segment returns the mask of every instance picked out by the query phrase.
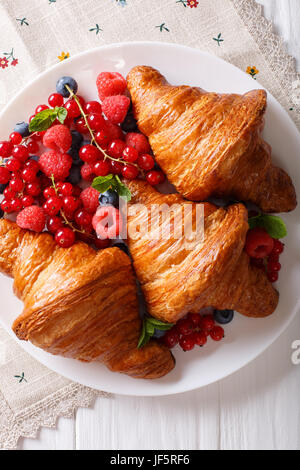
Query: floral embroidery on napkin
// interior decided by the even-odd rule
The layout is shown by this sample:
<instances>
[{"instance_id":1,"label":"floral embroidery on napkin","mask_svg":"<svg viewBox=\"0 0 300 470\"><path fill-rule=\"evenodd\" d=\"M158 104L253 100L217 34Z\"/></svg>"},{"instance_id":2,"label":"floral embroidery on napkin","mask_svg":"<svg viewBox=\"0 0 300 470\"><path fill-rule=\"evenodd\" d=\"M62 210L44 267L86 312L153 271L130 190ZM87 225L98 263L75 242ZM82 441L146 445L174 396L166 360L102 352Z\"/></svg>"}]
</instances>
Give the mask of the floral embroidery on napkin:
<instances>
[{"instance_id":1,"label":"floral embroidery on napkin","mask_svg":"<svg viewBox=\"0 0 300 470\"><path fill-rule=\"evenodd\" d=\"M8 67L10 62L11 67L12 66L16 66L18 63L18 58L17 60L14 56L14 49L12 49L9 53L5 52L2 54L6 57L0 57L0 68L4 69Z\"/></svg>"}]
</instances>

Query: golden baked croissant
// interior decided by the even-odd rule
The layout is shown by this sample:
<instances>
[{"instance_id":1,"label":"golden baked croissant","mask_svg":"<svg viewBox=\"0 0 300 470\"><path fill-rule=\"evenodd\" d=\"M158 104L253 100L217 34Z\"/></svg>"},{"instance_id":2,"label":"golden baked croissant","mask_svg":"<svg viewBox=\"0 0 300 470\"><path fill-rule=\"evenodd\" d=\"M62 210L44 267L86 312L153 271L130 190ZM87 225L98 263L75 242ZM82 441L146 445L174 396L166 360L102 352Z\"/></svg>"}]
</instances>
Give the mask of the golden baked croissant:
<instances>
[{"instance_id":1,"label":"golden baked croissant","mask_svg":"<svg viewBox=\"0 0 300 470\"><path fill-rule=\"evenodd\" d=\"M146 66L137 66L132 69L127 77L128 87L131 94L134 112L140 129L148 138L157 161L180 194L193 201L203 201L212 196L221 197L230 196L242 201L250 201L256 204L265 212L284 212L293 210L297 206L295 190L291 180L285 171L271 164L271 147L262 139L261 134L264 127L264 117L267 103L266 92L262 90L254 90L244 95L209 93L199 88L184 86L171 86L157 70Z\"/></svg>"},{"instance_id":2,"label":"golden baked croissant","mask_svg":"<svg viewBox=\"0 0 300 470\"><path fill-rule=\"evenodd\" d=\"M209 203L204 203L204 241L197 243L191 251L184 243L186 237L178 238L166 235L167 226L161 219L158 224L153 224L151 231L157 233L159 224L161 231L158 237L141 234L139 227L150 227L151 205L158 204L177 205L170 219L172 225L183 204L188 204L195 208L198 204L186 201L178 194L162 195L144 181L128 181L127 184L133 195L132 203L143 204L148 210L128 215L128 242L137 276L140 281L150 315L164 321L175 322L190 312L198 312L202 307L212 306L218 309L233 309L244 315L252 317L264 317L273 313L278 303L278 293L268 280L265 272L251 265L249 258L244 250L246 235L248 228L247 209L241 204L230 205L227 209L219 208Z\"/></svg>"},{"instance_id":3,"label":"golden baked croissant","mask_svg":"<svg viewBox=\"0 0 300 470\"><path fill-rule=\"evenodd\" d=\"M24 311L14 322L13 329L19 339L31 341L35 345L51 353L88 362L97 361L104 363L110 370L124 373L136 378L159 378L174 368L174 359L169 350L154 340L138 351L137 346L141 328L141 321L139 316L135 281L129 257L117 248L107 249L97 252L84 243L80 242L67 249L59 248L50 234L39 234L22 230L13 222L2 219L0 223L0 270L14 278L14 292L24 303Z\"/></svg>"}]
</instances>

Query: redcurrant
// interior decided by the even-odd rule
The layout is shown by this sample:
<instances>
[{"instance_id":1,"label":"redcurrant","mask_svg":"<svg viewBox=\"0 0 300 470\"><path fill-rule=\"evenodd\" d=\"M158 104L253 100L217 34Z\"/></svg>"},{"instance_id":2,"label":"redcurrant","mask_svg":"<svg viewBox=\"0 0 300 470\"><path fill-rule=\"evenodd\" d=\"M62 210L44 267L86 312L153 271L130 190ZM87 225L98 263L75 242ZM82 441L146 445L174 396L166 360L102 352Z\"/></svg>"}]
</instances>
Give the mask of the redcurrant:
<instances>
[{"instance_id":1,"label":"redcurrant","mask_svg":"<svg viewBox=\"0 0 300 470\"><path fill-rule=\"evenodd\" d=\"M88 101L83 107L85 113L88 114L89 114L93 113L102 115L102 108L100 103L96 101Z\"/></svg>"},{"instance_id":2,"label":"redcurrant","mask_svg":"<svg viewBox=\"0 0 300 470\"><path fill-rule=\"evenodd\" d=\"M215 326L210 332L210 334L211 338L215 341L221 341L224 337L224 329L220 326Z\"/></svg>"},{"instance_id":3,"label":"redcurrant","mask_svg":"<svg viewBox=\"0 0 300 470\"><path fill-rule=\"evenodd\" d=\"M57 107L61 107L63 105L64 101L62 94L54 93L50 95L48 99L48 104L53 108Z\"/></svg>"},{"instance_id":4,"label":"redcurrant","mask_svg":"<svg viewBox=\"0 0 300 470\"><path fill-rule=\"evenodd\" d=\"M66 248L70 247L74 244L75 240L75 235L74 231L69 228L65 227L60 229L55 233L55 240L58 245L64 248Z\"/></svg>"},{"instance_id":5,"label":"redcurrant","mask_svg":"<svg viewBox=\"0 0 300 470\"><path fill-rule=\"evenodd\" d=\"M81 148L79 152L79 155L82 160L87 163L95 163L101 156L101 152L94 146L89 144L82 147Z\"/></svg>"},{"instance_id":6,"label":"redcurrant","mask_svg":"<svg viewBox=\"0 0 300 470\"><path fill-rule=\"evenodd\" d=\"M0 184L7 184L9 181L11 177L11 174L9 170L5 167L0 167Z\"/></svg>"},{"instance_id":7,"label":"redcurrant","mask_svg":"<svg viewBox=\"0 0 300 470\"><path fill-rule=\"evenodd\" d=\"M118 139L116 139L111 142L108 147L108 154L112 157L118 159L122 158L122 154L124 149L126 146L126 145L122 140Z\"/></svg>"},{"instance_id":8,"label":"redcurrant","mask_svg":"<svg viewBox=\"0 0 300 470\"><path fill-rule=\"evenodd\" d=\"M89 125L93 131L99 131L105 127L105 121L101 114L90 114L88 117L88 121Z\"/></svg>"},{"instance_id":9,"label":"redcurrant","mask_svg":"<svg viewBox=\"0 0 300 470\"><path fill-rule=\"evenodd\" d=\"M139 172L138 168L132 165L128 164L129 165L124 165L122 169L122 175L126 178L130 180L132 180L136 178L138 176Z\"/></svg>"},{"instance_id":10,"label":"redcurrant","mask_svg":"<svg viewBox=\"0 0 300 470\"><path fill-rule=\"evenodd\" d=\"M177 345L179 341L179 335L175 328L171 328L170 330L166 331L165 335L163 337L163 343L170 349L171 349Z\"/></svg>"},{"instance_id":11,"label":"redcurrant","mask_svg":"<svg viewBox=\"0 0 300 470\"><path fill-rule=\"evenodd\" d=\"M152 156L148 154L144 154L139 156L137 162L140 168L147 171L151 170L154 168L155 162Z\"/></svg>"},{"instance_id":12,"label":"redcurrant","mask_svg":"<svg viewBox=\"0 0 300 470\"><path fill-rule=\"evenodd\" d=\"M13 146L11 142L9 141L1 141L0 144L0 157L4 158L8 158L12 154Z\"/></svg>"},{"instance_id":13,"label":"redcurrant","mask_svg":"<svg viewBox=\"0 0 300 470\"><path fill-rule=\"evenodd\" d=\"M110 166L108 162L106 161L99 161L94 164L93 171L96 176L106 176L110 171Z\"/></svg>"},{"instance_id":14,"label":"redcurrant","mask_svg":"<svg viewBox=\"0 0 300 470\"><path fill-rule=\"evenodd\" d=\"M122 155L124 160L127 162L133 163L134 162L138 159L139 155L138 151L133 147L127 146L126 146L123 151Z\"/></svg>"},{"instance_id":15,"label":"redcurrant","mask_svg":"<svg viewBox=\"0 0 300 470\"><path fill-rule=\"evenodd\" d=\"M16 132L12 132L9 137L9 138L12 143L12 144L17 145L21 143L23 139L22 135L20 133Z\"/></svg>"},{"instance_id":16,"label":"redcurrant","mask_svg":"<svg viewBox=\"0 0 300 470\"><path fill-rule=\"evenodd\" d=\"M179 341L179 344L183 350L184 351L189 351L193 349L195 345L195 341L194 340L193 335L189 335L185 336L182 336Z\"/></svg>"},{"instance_id":17,"label":"redcurrant","mask_svg":"<svg viewBox=\"0 0 300 470\"><path fill-rule=\"evenodd\" d=\"M162 183L165 179L164 173L161 171L151 170L153 171L149 171L146 175L146 179L149 184L153 186L155 186Z\"/></svg>"}]
</instances>

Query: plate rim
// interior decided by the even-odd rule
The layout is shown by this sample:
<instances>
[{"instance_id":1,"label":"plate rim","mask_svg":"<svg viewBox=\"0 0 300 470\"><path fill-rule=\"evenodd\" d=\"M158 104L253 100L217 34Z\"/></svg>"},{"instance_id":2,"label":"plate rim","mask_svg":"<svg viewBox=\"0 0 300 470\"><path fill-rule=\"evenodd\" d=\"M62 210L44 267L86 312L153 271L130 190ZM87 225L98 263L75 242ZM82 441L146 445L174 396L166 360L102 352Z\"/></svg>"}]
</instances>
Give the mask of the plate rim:
<instances>
[{"instance_id":1,"label":"plate rim","mask_svg":"<svg viewBox=\"0 0 300 470\"><path fill-rule=\"evenodd\" d=\"M152 390L148 393L138 392L134 393L134 389L130 393L120 390L116 391L101 389L108 392L126 396L169 396L196 390L221 381L239 371L248 365L256 359L278 340L278 339L289 326L296 316L300 308L300 297L290 314L290 315L269 341L261 348L250 356L245 363L231 371L227 372L220 378L216 379L212 378L202 385L197 385L187 388L183 386L180 390L170 391L163 393L159 391ZM76 54L68 59L68 63L78 60L78 58L83 57L91 53L96 53L104 50L121 49L122 47L141 46L158 46L169 47L176 49L187 50L195 54L204 55L214 59L221 64L228 65L238 73L244 73L241 69L220 57L198 48L174 43L158 41L127 41L125 42L116 42L111 44L107 44L86 50ZM4 116L9 108L33 85L38 82L54 70L65 67L65 61L63 61L52 65L40 73L30 81L22 88L9 101L0 112L0 119ZM21 341L18 340L10 329L9 330L0 315L0 322L2 326L19 345L36 360L47 367L51 370L73 381L77 379L63 372L58 372L45 362L38 358L25 348ZM255 83L257 88L261 88L267 91L268 93L280 108L287 118L289 123L300 140L300 132L295 123L287 111L274 96L257 80Z\"/></svg>"}]
</instances>

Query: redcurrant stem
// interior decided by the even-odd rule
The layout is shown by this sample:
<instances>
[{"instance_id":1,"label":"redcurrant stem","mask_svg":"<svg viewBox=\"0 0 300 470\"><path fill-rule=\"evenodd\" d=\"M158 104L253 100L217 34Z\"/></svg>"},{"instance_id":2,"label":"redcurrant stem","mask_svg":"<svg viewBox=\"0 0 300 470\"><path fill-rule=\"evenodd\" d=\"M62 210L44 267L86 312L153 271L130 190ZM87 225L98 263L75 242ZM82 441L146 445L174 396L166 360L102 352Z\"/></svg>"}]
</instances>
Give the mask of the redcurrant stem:
<instances>
[{"instance_id":1,"label":"redcurrant stem","mask_svg":"<svg viewBox=\"0 0 300 470\"><path fill-rule=\"evenodd\" d=\"M104 156L104 160L107 158L113 161L119 162L123 164L126 163L124 160L115 158L112 157L105 152L97 142L95 139L94 133L90 126L88 122L87 115L84 111L79 100L75 94L73 92L68 85L65 85L70 94L70 98L73 98L76 102L84 119L86 125L89 131L92 138L91 142L94 142L96 147L101 151ZM137 164L131 162L130 165L131 165L135 166L141 170Z\"/></svg>"},{"instance_id":2,"label":"redcurrant stem","mask_svg":"<svg viewBox=\"0 0 300 470\"><path fill-rule=\"evenodd\" d=\"M36 131L32 133L28 136L23 138L21 144L22 146L22 144L27 142L28 138L29 140L30 138L38 133L37 131Z\"/></svg>"},{"instance_id":3,"label":"redcurrant stem","mask_svg":"<svg viewBox=\"0 0 300 470\"><path fill-rule=\"evenodd\" d=\"M60 214L63 219L65 224L69 226L75 232L81 233L89 237L90 238L94 238L89 234L84 231L85 230L80 230L73 226L73 225L67 218L63 210L61 208L60 210ZM52 187L54 188L56 195L58 195L58 191L55 182L54 176L52 173L50 180L51 178L52 183Z\"/></svg>"}]
</instances>

